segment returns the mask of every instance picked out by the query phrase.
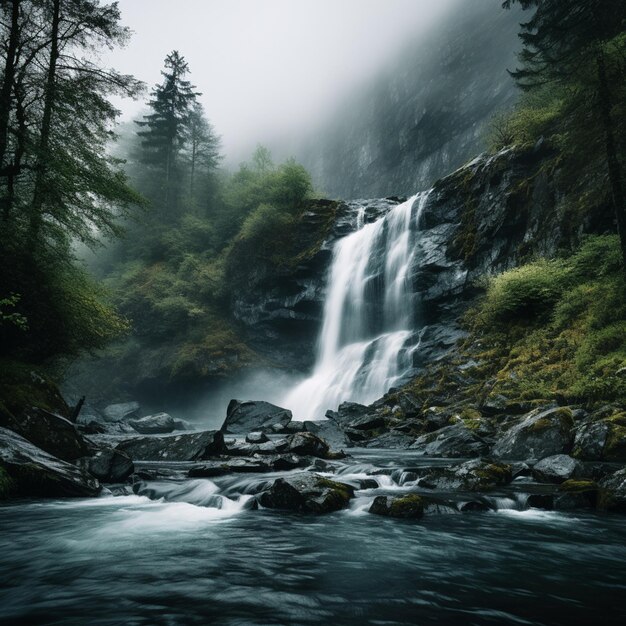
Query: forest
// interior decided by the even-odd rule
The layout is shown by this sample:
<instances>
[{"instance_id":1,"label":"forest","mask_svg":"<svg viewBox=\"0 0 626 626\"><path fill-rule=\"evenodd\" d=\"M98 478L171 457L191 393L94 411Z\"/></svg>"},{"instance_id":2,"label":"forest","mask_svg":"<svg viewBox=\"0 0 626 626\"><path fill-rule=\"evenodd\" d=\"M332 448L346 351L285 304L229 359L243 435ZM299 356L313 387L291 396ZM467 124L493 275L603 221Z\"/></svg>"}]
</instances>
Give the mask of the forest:
<instances>
[{"instance_id":1,"label":"forest","mask_svg":"<svg viewBox=\"0 0 626 626\"><path fill-rule=\"evenodd\" d=\"M189 29L189 55L173 35L162 44L171 0L121 0L4 0L0 1L0 519L1 618L15 624L299 624L461 623L471 612L477 623L586 624L602 611L608 624L623 623L626 490L626 0L449 0L436 9L424 0L371 0L361 9L374 38L379 20L397 13L398 41L387 44L384 72L359 59L362 37L349 38L357 0L331 8L331 2L189 0L189 15L172 14L172 24L201 21L224 48L224 59L199 58ZM258 55L272 97L286 100L307 85L305 47L323 45L313 15L325 25L336 19L347 37L333 54L339 68L350 43L368 80L339 86L333 108L286 141L263 116L264 92L239 101L234 88L207 81L206 65L223 65L240 83ZM230 137L221 108L259 121L258 136ZM302 65L302 77L266 62L271 46ZM241 43L256 21L268 50ZM301 49L280 47L302 17ZM161 56L138 46L157 25ZM135 62L142 74L110 67L110 58ZM103 565L97 575L86 569L91 550ZM232 18L242 25L241 40L223 26ZM370 571L381 584L375 587L353 572ZM225 43L245 49L242 62ZM119 573L120 557L133 566Z\"/></svg>"}]
</instances>

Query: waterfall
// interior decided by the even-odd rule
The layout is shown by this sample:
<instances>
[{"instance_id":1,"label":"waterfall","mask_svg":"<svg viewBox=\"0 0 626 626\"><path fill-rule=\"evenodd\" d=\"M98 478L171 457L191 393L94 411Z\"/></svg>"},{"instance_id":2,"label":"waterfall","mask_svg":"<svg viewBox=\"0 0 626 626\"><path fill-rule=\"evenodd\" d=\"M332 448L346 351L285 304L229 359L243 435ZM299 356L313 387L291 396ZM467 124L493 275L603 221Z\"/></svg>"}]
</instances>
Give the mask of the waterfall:
<instances>
[{"instance_id":1,"label":"waterfall","mask_svg":"<svg viewBox=\"0 0 626 626\"><path fill-rule=\"evenodd\" d=\"M327 409L336 409L340 403L347 400L367 404L380 397L411 368L412 352L415 348L416 308L409 274L414 257L420 217L429 193L423 192L395 207L383 217L372 223L365 223L365 209L360 207L357 214L357 231L341 239L335 244L316 362L312 375L292 390L281 404L293 410L295 419L323 419Z\"/></svg>"}]
</instances>

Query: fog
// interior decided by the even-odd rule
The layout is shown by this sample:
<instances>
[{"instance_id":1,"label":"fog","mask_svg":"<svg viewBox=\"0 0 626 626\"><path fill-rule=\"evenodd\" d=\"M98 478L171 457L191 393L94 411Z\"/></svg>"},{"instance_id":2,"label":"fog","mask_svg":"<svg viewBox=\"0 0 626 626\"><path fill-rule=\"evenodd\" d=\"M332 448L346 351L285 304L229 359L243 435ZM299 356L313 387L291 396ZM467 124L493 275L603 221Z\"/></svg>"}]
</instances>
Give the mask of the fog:
<instances>
[{"instance_id":1,"label":"fog","mask_svg":"<svg viewBox=\"0 0 626 626\"><path fill-rule=\"evenodd\" d=\"M259 142L275 143L276 138L290 139L308 132L330 114L344 97L389 64L406 42L427 32L457 0L180 0L175 5L169 0L119 0L123 21L134 33L128 47L105 54L103 60L120 71L133 74L151 87L159 81L164 57L173 49L179 50L189 62L192 81L202 93L201 100L211 121L222 138L227 163L238 163ZM126 121L140 115L145 105L142 101L115 100Z\"/></svg>"}]
</instances>

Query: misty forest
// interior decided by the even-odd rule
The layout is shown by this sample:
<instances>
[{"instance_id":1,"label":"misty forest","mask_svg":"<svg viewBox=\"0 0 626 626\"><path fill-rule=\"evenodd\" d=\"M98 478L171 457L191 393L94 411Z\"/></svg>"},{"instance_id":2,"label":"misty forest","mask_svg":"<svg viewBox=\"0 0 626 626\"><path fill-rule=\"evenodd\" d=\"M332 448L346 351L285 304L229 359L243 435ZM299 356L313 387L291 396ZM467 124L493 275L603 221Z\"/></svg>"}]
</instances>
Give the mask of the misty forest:
<instances>
[{"instance_id":1,"label":"misty forest","mask_svg":"<svg viewBox=\"0 0 626 626\"><path fill-rule=\"evenodd\" d=\"M626 0L0 0L0 620L2 624L89 626L268 625L576 625L626 624Z\"/></svg>"}]
</instances>

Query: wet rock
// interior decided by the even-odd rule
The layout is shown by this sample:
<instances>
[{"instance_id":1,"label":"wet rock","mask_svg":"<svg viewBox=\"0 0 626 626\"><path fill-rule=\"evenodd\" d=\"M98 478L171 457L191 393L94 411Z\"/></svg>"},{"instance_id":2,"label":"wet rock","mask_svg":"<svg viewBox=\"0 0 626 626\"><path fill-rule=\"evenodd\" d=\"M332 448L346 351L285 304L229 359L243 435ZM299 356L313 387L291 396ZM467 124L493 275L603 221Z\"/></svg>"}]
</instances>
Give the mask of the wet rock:
<instances>
[{"instance_id":1,"label":"wet rock","mask_svg":"<svg viewBox=\"0 0 626 626\"><path fill-rule=\"evenodd\" d=\"M564 408L551 408L546 410L537 410L532 412L504 433L497 441L492 450L493 456L512 460L535 460L558 454L567 454L571 449L573 440L572 431L573 422L570 409Z\"/></svg>"},{"instance_id":2,"label":"wet rock","mask_svg":"<svg viewBox=\"0 0 626 626\"><path fill-rule=\"evenodd\" d=\"M266 430L274 427L278 425L280 429L285 428L292 418L292 413L288 410L264 401L248 401L244 402L237 400L231 400L227 409L227 416L221 430L228 433L238 433L242 434L262 430Z\"/></svg>"},{"instance_id":3,"label":"wet rock","mask_svg":"<svg viewBox=\"0 0 626 626\"><path fill-rule=\"evenodd\" d=\"M269 441L268 437L263 432L259 431L260 432L253 432L246 435L245 442L252 444L261 444L265 443Z\"/></svg>"},{"instance_id":4,"label":"wet rock","mask_svg":"<svg viewBox=\"0 0 626 626\"><path fill-rule=\"evenodd\" d=\"M136 402L128 402L126 403L120 403L108 405L103 411L103 415L106 420L112 422L116 422L131 419L138 418L140 413L140 405Z\"/></svg>"},{"instance_id":5,"label":"wet rock","mask_svg":"<svg viewBox=\"0 0 626 626\"><path fill-rule=\"evenodd\" d=\"M626 467L600 481L599 485L598 502L598 508L602 510L621 513L626 513Z\"/></svg>"},{"instance_id":6,"label":"wet rock","mask_svg":"<svg viewBox=\"0 0 626 626\"><path fill-rule=\"evenodd\" d=\"M525 477L532 476L532 468L527 464L523 462L515 462L511 464L512 479L515 479L519 477Z\"/></svg>"},{"instance_id":7,"label":"wet rock","mask_svg":"<svg viewBox=\"0 0 626 626\"><path fill-rule=\"evenodd\" d=\"M580 425L575 431L574 450L573 455L582 460L593 461L626 462L626 413L618 413L613 416L596 421L589 421Z\"/></svg>"},{"instance_id":8,"label":"wet rock","mask_svg":"<svg viewBox=\"0 0 626 626\"><path fill-rule=\"evenodd\" d=\"M245 457L240 457L233 459L226 457L222 459L209 462L197 467L193 468L189 471L189 477L212 477L226 475L232 473L256 473L280 471L288 471L309 466L311 461L310 459L291 454L282 455Z\"/></svg>"},{"instance_id":9,"label":"wet rock","mask_svg":"<svg viewBox=\"0 0 626 626\"><path fill-rule=\"evenodd\" d=\"M70 462L76 461L80 457L90 455L93 450L92 446L86 441L73 423L63 417L36 407L29 407L20 414L8 417L5 421L6 426L26 439L39 448L60 459Z\"/></svg>"},{"instance_id":10,"label":"wet rock","mask_svg":"<svg viewBox=\"0 0 626 626\"><path fill-rule=\"evenodd\" d=\"M511 482L511 466L502 463L478 459L474 459L453 467L433 468L424 475L422 479L425 483L440 489L451 490L482 491L505 485Z\"/></svg>"},{"instance_id":11,"label":"wet rock","mask_svg":"<svg viewBox=\"0 0 626 626\"><path fill-rule=\"evenodd\" d=\"M340 404L336 412L330 410L326 412L326 417L333 420L341 425L345 426L350 422L362 417L368 413L369 409L367 406L352 402L345 402Z\"/></svg>"},{"instance_id":12,"label":"wet rock","mask_svg":"<svg viewBox=\"0 0 626 626\"><path fill-rule=\"evenodd\" d=\"M415 438L404 433L400 432L394 429L375 438L368 441L365 447L372 448L406 449L411 446L415 439Z\"/></svg>"},{"instance_id":13,"label":"wet rock","mask_svg":"<svg viewBox=\"0 0 626 626\"><path fill-rule=\"evenodd\" d=\"M471 501L459 502L457 507L460 512L485 512L491 510L491 509L487 503L481 500L469 500Z\"/></svg>"},{"instance_id":14,"label":"wet rock","mask_svg":"<svg viewBox=\"0 0 626 626\"><path fill-rule=\"evenodd\" d=\"M300 433L296 433L288 438L288 450L292 453L302 455L324 458L328 455L329 447L327 443L315 435L309 432L304 432Z\"/></svg>"},{"instance_id":15,"label":"wet rock","mask_svg":"<svg viewBox=\"0 0 626 626\"><path fill-rule=\"evenodd\" d=\"M559 490L554 499L554 506L555 510L571 510L595 508L597 504L599 486L595 481L587 480L576 480L572 479L564 482L559 486Z\"/></svg>"},{"instance_id":16,"label":"wet rock","mask_svg":"<svg viewBox=\"0 0 626 626\"><path fill-rule=\"evenodd\" d=\"M354 494L354 489L349 485L324 478L316 474L303 473L275 480L269 489L258 496L259 503L266 508L308 512L320 514L335 511L346 507Z\"/></svg>"},{"instance_id":17,"label":"wet rock","mask_svg":"<svg viewBox=\"0 0 626 626\"><path fill-rule=\"evenodd\" d=\"M530 508L535 508L543 510L553 510L554 506L554 498L553 494L535 493L537 494L530 494L526 501L526 506Z\"/></svg>"},{"instance_id":18,"label":"wet rock","mask_svg":"<svg viewBox=\"0 0 626 626\"><path fill-rule=\"evenodd\" d=\"M488 443L474 432L465 427L464 423L458 423L417 438L410 448L417 451L419 455L438 457L456 458L480 456L488 451Z\"/></svg>"},{"instance_id":19,"label":"wet rock","mask_svg":"<svg viewBox=\"0 0 626 626\"><path fill-rule=\"evenodd\" d=\"M83 467L90 474L102 482L107 483L117 483L125 481L134 471L134 464L130 457L125 452L112 448L104 448L99 450L91 457L84 458L79 461L79 466Z\"/></svg>"},{"instance_id":20,"label":"wet rock","mask_svg":"<svg viewBox=\"0 0 626 626\"><path fill-rule=\"evenodd\" d=\"M322 439L334 450L339 450L354 446L346 434L344 429L339 426L334 420L330 419L315 421L306 421L303 423L304 429Z\"/></svg>"},{"instance_id":21,"label":"wet rock","mask_svg":"<svg viewBox=\"0 0 626 626\"><path fill-rule=\"evenodd\" d=\"M101 487L98 481L77 466L59 459L46 452L11 430L0 427L0 466L10 478L13 495L36 497L90 497L98 495L101 491Z\"/></svg>"},{"instance_id":22,"label":"wet rock","mask_svg":"<svg viewBox=\"0 0 626 626\"><path fill-rule=\"evenodd\" d=\"M366 431L378 429L385 426L385 420L381 415L375 414L368 414L349 421L344 426L353 430Z\"/></svg>"},{"instance_id":23,"label":"wet rock","mask_svg":"<svg viewBox=\"0 0 626 626\"><path fill-rule=\"evenodd\" d=\"M532 473L533 477L540 482L561 483L572 478L580 476L583 471L583 464L567 455L560 454L544 458L533 466Z\"/></svg>"},{"instance_id":24,"label":"wet rock","mask_svg":"<svg viewBox=\"0 0 626 626\"><path fill-rule=\"evenodd\" d=\"M202 432L175 435L138 437L121 442L116 448L126 453L135 461L190 461L206 459L227 452L222 431L200 431Z\"/></svg>"},{"instance_id":25,"label":"wet rock","mask_svg":"<svg viewBox=\"0 0 626 626\"><path fill-rule=\"evenodd\" d=\"M382 516L407 519L419 519L423 517L426 503L423 497L416 494L410 494L402 496L377 496L372 503L369 509L369 513Z\"/></svg>"},{"instance_id":26,"label":"wet rock","mask_svg":"<svg viewBox=\"0 0 626 626\"><path fill-rule=\"evenodd\" d=\"M490 416L506 413L509 402L507 397L503 395L496 395L494 396L490 396L480 407L481 412L485 415Z\"/></svg>"},{"instance_id":27,"label":"wet rock","mask_svg":"<svg viewBox=\"0 0 626 626\"><path fill-rule=\"evenodd\" d=\"M135 420L129 418L128 423L133 429L142 434L165 434L170 433L176 430L186 430L184 421L174 419L171 415L162 412Z\"/></svg>"},{"instance_id":28,"label":"wet rock","mask_svg":"<svg viewBox=\"0 0 626 626\"><path fill-rule=\"evenodd\" d=\"M416 435L419 433L423 432L425 428L425 424L424 420L416 419L410 419L397 424L394 426L393 430L407 434L412 435ZM444 426L443 423L440 427Z\"/></svg>"}]
</instances>

